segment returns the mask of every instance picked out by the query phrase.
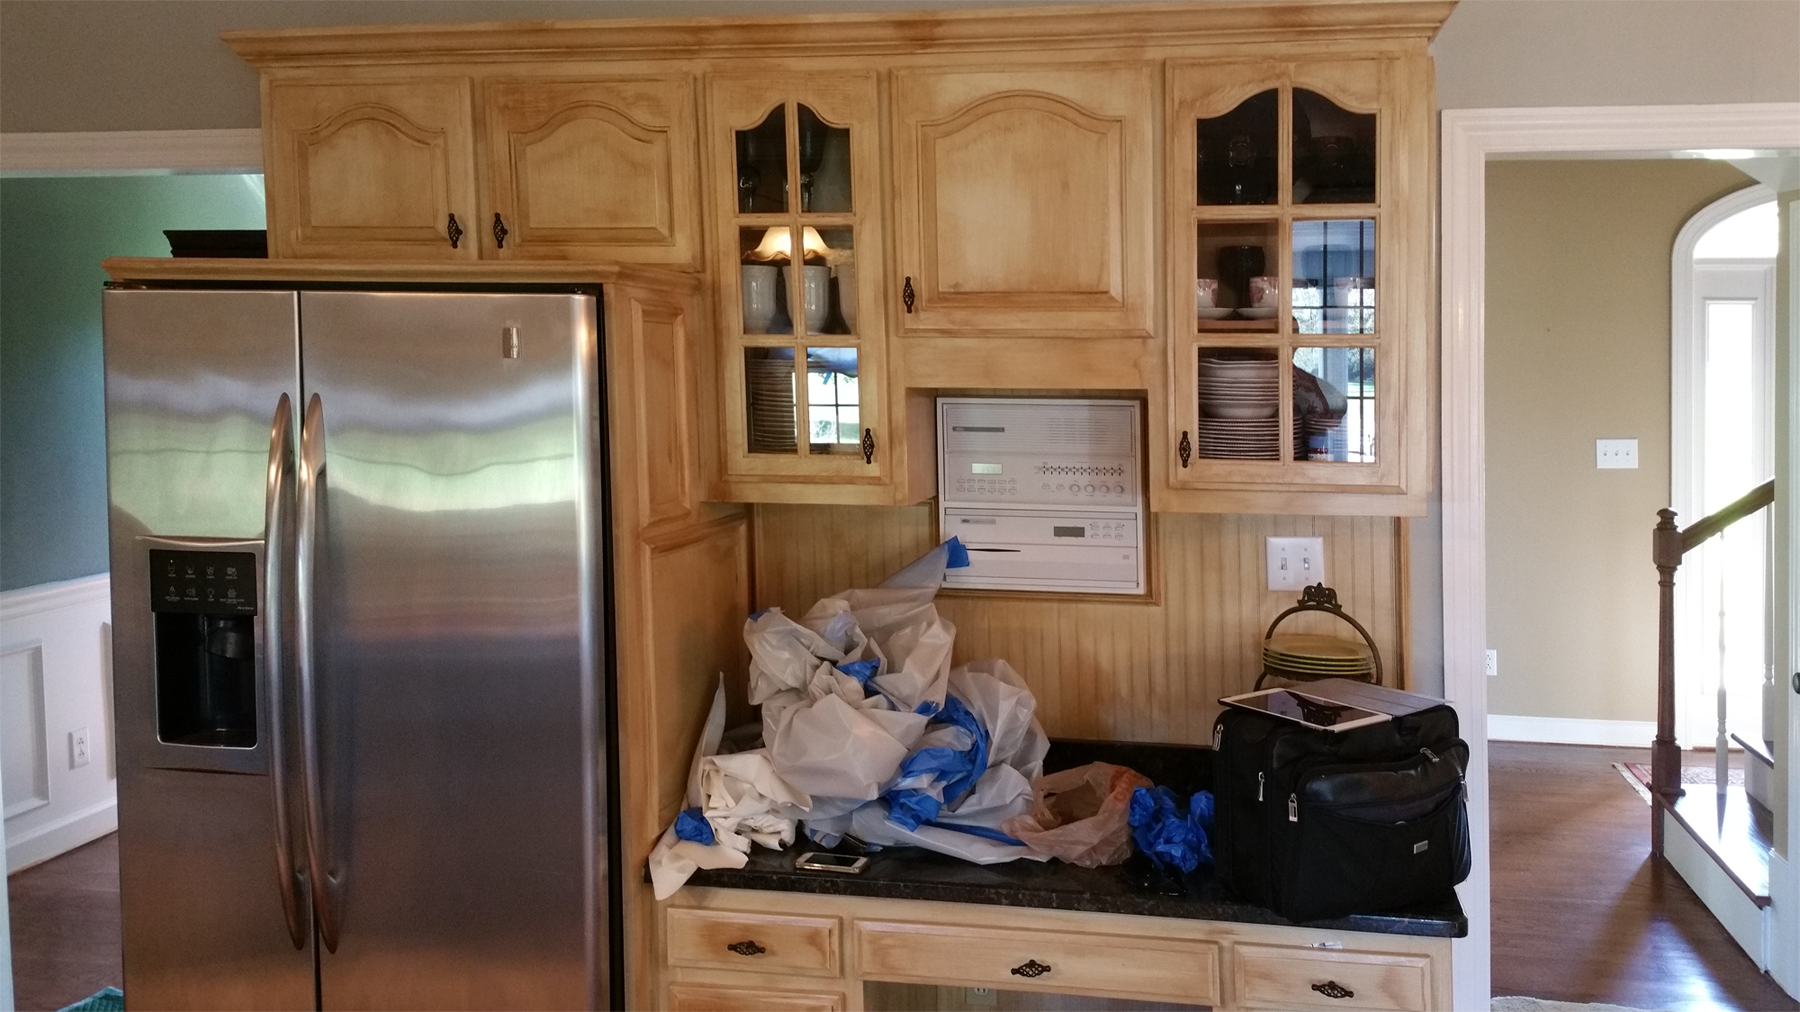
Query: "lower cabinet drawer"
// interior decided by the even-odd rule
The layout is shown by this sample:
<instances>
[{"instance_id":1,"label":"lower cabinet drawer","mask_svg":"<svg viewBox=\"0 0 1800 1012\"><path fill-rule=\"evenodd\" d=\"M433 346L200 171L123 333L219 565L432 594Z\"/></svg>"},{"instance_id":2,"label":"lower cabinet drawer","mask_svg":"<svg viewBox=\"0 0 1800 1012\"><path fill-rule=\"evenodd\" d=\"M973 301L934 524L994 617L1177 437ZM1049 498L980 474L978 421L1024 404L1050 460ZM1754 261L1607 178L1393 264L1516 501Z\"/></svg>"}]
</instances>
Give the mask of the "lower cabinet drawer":
<instances>
[{"instance_id":1,"label":"lower cabinet drawer","mask_svg":"<svg viewBox=\"0 0 1800 1012\"><path fill-rule=\"evenodd\" d=\"M670 1012L741 1012L752 1009L770 1012L841 1012L845 1007L844 996L838 993L739 988L708 984L676 983L669 985L668 1006Z\"/></svg>"},{"instance_id":2,"label":"lower cabinet drawer","mask_svg":"<svg viewBox=\"0 0 1800 1012\"><path fill-rule=\"evenodd\" d=\"M1237 1006L1248 1009L1373 1009L1424 1012L1431 994L1431 960L1427 956L1339 951L1244 944L1234 945L1234 975Z\"/></svg>"},{"instance_id":3,"label":"lower cabinet drawer","mask_svg":"<svg viewBox=\"0 0 1800 1012\"><path fill-rule=\"evenodd\" d=\"M1213 1005L1219 1003L1219 951L1215 943L1142 937L1008 929L986 929L918 923L857 921L853 928L860 975L865 979L904 982L963 984L1013 990L1030 990L1167 1000L1184 1004Z\"/></svg>"},{"instance_id":4,"label":"lower cabinet drawer","mask_svg":"<svg viewBox=\"0 0 1800 1012\"><path fill-rule=\"evenodd\" d=\"M735 911L673 907L667 911L668 961L673 966L803 974L839 977L839 918L831 917L786 916Z\"/></svg>"}]
</instances>

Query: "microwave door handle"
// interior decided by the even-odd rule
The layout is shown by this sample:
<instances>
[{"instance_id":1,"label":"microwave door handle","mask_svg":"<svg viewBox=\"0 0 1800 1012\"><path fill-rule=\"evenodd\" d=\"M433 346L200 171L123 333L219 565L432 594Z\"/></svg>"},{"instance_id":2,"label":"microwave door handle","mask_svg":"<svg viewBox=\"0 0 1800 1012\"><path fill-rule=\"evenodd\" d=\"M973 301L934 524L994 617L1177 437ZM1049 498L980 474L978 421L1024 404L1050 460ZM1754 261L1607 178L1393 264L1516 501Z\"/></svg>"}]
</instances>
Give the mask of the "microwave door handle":
<instances>
[{"instance_id":1,"label":"microwave door handle","mask_svg":"<svg viewBox=\"0 0 1800 1012\"><path fill-rule=\"evenodd\" d=\"M299 694L302 765L306 815L306 834L314 902L321 939L328 951L335 952L338 943L337 882L331 875L321 784L317 727L316 660L314 630L317 589L315 567L318 539L319 484L325 477L323 403L316 392L311 398L302 421L298 478L298 519L296 535L295 566L296 668Z\"/></svg>"},{"instance_id":2,"label":"microwave door handle","mask_svg":"<svg viewBox=\"0 0 1800 1012\"><path fill-rule=\"evenodd\" d=\"M268 737L275 822L277 870L280 878L282 906L289 934L296 949L304 949L309 934L304 917L305 876L296 870L292 846L284 741L286 702L284 675L286 659L283 620L286 608L285 589L289 513L294 467L294 448L291 399L284 392L279 398L272 421L266 487L264 542L264 582L261 615L265 690L269 698Z\"/></svg>"}]
</instances>

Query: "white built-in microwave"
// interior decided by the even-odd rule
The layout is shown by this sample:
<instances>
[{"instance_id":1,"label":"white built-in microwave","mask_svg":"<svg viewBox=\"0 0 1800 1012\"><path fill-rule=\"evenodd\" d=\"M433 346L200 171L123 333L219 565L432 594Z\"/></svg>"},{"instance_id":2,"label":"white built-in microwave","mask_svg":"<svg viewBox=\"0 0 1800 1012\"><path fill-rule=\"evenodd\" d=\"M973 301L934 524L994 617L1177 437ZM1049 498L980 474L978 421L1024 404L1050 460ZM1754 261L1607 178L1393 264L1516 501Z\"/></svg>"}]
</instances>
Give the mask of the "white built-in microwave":
<instances>
[{"instance_id":1,"label":"white built-in microwave","mask_svg":"<svg viewBox=\"0 0 1800 1012\"><path fill-rule=\"evenodd\" d=\"M964 588L1131 594L1145 593L1145 506L1139 401L1114 399L992 398L938 398L938 489L940 537L957 537L969 552L970 566L947 571L944 586Z\"/></svg>"}]
</instances>

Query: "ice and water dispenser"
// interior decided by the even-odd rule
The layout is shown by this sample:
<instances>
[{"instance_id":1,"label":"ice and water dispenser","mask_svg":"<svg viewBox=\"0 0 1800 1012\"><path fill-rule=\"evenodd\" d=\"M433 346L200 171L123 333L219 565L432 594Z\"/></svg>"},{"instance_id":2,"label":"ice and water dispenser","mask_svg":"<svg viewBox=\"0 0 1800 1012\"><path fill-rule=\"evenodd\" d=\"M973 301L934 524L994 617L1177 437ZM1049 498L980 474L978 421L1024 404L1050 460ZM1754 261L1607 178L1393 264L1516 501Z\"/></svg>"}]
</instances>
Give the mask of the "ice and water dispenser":
<instances>
[{"instance_id":1,"label":"ice and water dispenser","mask_svg":"<svg viewBox=\"0 0 1800 1012\"><path fill-rule=\"evenodd\" d=\"M256 615L258 611L256 554L247 552L152 550L150 556L150 609L153 617L156 720L157 737L165 744L250 749L257 745Z\"/></svg>"}]
</instances>

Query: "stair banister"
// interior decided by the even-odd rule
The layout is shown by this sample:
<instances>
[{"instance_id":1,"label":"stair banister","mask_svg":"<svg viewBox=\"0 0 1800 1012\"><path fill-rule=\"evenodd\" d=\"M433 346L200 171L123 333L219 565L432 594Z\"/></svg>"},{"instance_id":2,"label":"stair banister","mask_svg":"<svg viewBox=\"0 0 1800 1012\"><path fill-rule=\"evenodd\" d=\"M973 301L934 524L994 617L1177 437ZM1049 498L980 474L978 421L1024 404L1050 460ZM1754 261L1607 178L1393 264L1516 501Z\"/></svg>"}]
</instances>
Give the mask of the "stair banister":
<instances>
[{"instance_id":1,"label":"stair banister","mask_svg":"<svg viewBox=\"0 0 1800 1012\"><path fill-rule=\"evenodd\" d=\"M1676 512L1666 508L1658 511L1659 520L1653 530L1652 558L1659 574L1659 613L1657 729L1651 750L1651 787L1654 798L1670 806L1683 791L1680 785L1681 752L1675 738L1675 631L1674 576L1685 554L1740 520L1769 506L1774 500L1775 481L1771 478L1730 504L1682 530L1675 525ZM1660 857L1663 852L1663 821L1654 804L1652 808L1652 853Z\"/></svg>"}]
</instances>

